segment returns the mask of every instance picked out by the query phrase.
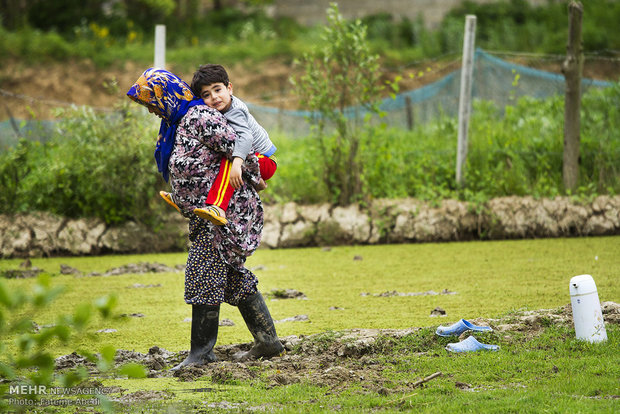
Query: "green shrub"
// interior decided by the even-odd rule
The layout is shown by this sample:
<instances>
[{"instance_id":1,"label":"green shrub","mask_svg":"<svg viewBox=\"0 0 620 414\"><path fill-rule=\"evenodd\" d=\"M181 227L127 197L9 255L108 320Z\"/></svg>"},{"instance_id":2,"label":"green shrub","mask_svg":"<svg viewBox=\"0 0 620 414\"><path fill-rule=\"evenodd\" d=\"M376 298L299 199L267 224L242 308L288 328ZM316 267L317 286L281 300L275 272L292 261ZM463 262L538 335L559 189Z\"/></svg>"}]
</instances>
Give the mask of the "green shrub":
<instances>
[{"instance_id":1,"label":"green shrub","mask_svg":"<svg viewBox=\"0 0 620 414\"><path fill-rule=\"evenodd\" d=\"M193 70L199 62L214 61L232 64L248 58L249 62L284 56L289 61L299 57L314 45L322 27L306 28L287 18L272 19L259 12L247 13L228 7L202 15L189 9L198 5L194 2L186 5L185 16L178 17L178 13L169 13L163 5L171 2L154 2L137 14L128 10L116 10L108 16L89 8L90 13L83 19L66 19L63 25L48 19L38 22L3 22L11 31L0 28L0 59L12 57L29 62L83 58L90 59L100 66L108 66L130 59L146 65L152 62L153 38L152 22L155 15L169 16L158 20L166 24L169 49L169 61L184 70ZM398 66L420 60L458 52L462 47L465 14L476 14L478 21L477 26L476 45L488 50L519 51L564 54L568 27L566 2L552 2L534 7L524 0L513 0L481 4L467 1L449 13L437 28L428 29L421 18L411 21L383 13L366 17L362 20L368 28L368 38L373 52L381 56L385 65ZM584 4L583 31L584 51L611 54L620 47L620 32L615 30L620 14L620 3L610 0L591 0ZM201 49L198 60L192 52Z\"/></svg>"},{"instance_id":2,"label":"green shrub","mask_svg":"<svg viewBox=\"0 0 620 414\"><path fill-rule=\"evenodd\" d=\"M319 203L327 201L325 184L322 178L322 166L316 161L320 151L312 143L313 137L303 137L292 139L288 136L271 136L278 148L277 156L278 168L274 177L268 181L268 189L261 193L261 198L267 202L274 202L303 201L307 203Z\"/></svg>"},{"instance_id":3,"label":"green shrub","mask_svg":"<svg viewBox=\"0 0 620 414\"><path fill-rule=\"evenodd\" d=\"M363 106L371 113L379 113L377 98L382 88L379 84L379 70L378 56L371 53L366 37L366 28L359 20L349 23L341 15L336 4L333 2L328 12L328 24L324 29L322 42L309 53L304 55L300 62L303 69L303 74L292 80L304 106L315 114L308 121L311 125L316 139L314 145L319 149L320 155L315 161L322 164L322 178L331 201L340 204L347 204L365 197L362 182L364 167L359 155L361 129L369 125L370 118L350 113L351 107Z\"/></svg>"},{"instance_id":4,"label":"green shrub","mask_svg":"<svg viewBox=\"0 0 620 414\"><path fill-rule=\"evenodd\" d=\"M462 27L465 14L473 14L477 16L476 44L485 49L565 54L566 41L568 34L568 22L567 1L552 1L540 6L535 6L524 0L510 0L482 4L468 1L453 10L447 15L438 31L440 35L454 21ZM583 42L585 51L600 51L617 49L620 44L620 32L600 30L620 18L620 3L612 0L590 0L582 3L584 7L583 20ZM445 53L456 49L444 49Z\"/></svg>"},{"instance_id":5,"label":"green shrub","mask_svg":"<svg viewBox=\"0 0 620 414\"><path fill-rule=\"evenodd\" d=\"M9 213L22 211L26 211L30 206L27 196L24 192L24 187L23 182L30 172L37 169L37 164L36 160L43 160L46 156L42 153L43 149L39 142L32 142L22 138L15 148L11 149L0 156L0 210L4 213Z\"/></svg>"},{"instance_id":6,"label":"green shrub","mask_svg":"<svg viewBox=\"0 0 620 414\"><path fill-rule=\"evenodd\" d=\"M620 82L616 82L612 87L600 90L594 90L584 95L582 106L581 161L580 177L584 183L591 183L598 192L605 193L620 193L620 118L617 111L620 106Z\"/></svg>"},{"instance_id":7,"label":"green shrub","mask_svg":"<svg viewBox=\"0 0 620 414\"><path fill-rule=\"evenodd\" d=\"M565 194L562 183L563 119L563 96L541 100L524 97L502 111L490 102L475 101L469 131L469 150L465 173L466 184L462 190L457 189L455 181L457 122L455 118L443 117L430 123L417 125L412 131L375 126L359 130L359 162L364 166L361 178L364 192L371 198L389 198L412 197L425 200L439 200L450 197L479 202L494 197L511 195L549 197ZM40 210L71 217L98 217L109 223L118 223L132 219L156 226L162 213L170 210L157 196L157 191L166 188L153 160L154 138L157 132L157 120L140 109L127 104L112 114L96 114L92 110L78 108L67 111L50 141L44 144L23 140L15 147L0 155L0 213L26 212ZM620 193L620 91L620 82L606 89L592 89L583 95L582 117L580 180L577 195L588 196ZM328 166L317 160L322 156L314 136L295 138L275 135L271 137L278 147L278 171L261 197L267 202L321 203L334 201L322 178L329 173Z\"/></svg>"},{"instance_id":8,"label":"green shrub","mask_svg":"<svg viewBox=\"0 0 620 414\"><path fill-rule=\"evenodd\" d=\"M50 346L58 342L65 344L75 345L78 339L85 331L93 317L94 309L104 318L109 318L116 303L116 297L112 295L103 296L90 303L86 303L76 306L73 314L66 315L58 314L53 325L39 327L30 315L35 311L51 305L64 288L52 286L49 274L41 274L30 292L10 288L0 279L0 376L2 380L0 386L0 411L15 410L21 411L22 407L8 398L10 391L9 386L25 386L30 394L20 394L21 399L37 401L42 395L32 391L51 386L73 387L88 378L88 371L83 367L67 370L61 373L56 373L55 357ZM80 350L80 354L84 355L89 361L95 363L101 371L108 371L113 365L116 350L109 346L102 346L99 356L88 350ZM106 412L110 412L111 405L104 395L98 396Z\"/></svg>"},{"instance_id":9,"label":"green shrub","mask_svg":"<svg viewBox=\"0 0 620 414\"><path fill-rule=\"evenodd\" d=\"M248 58L252 61L263 60L275 56L284 56L290 61L299 57L316 43L321 27L306 28L289 18L270 18L260 11L249 13L230 7L200 15L197 2L186 3L184 11L169 13L170 0L161 1L131 2L129 9L118 2L113 5L111 13L100 13L101 1L90 3L82 9L68 9L51 17L34 7L33 14L44 19L28 22L28 16L11 16L21 12L17 9L0 15L0 59L11 57L30 62L87 58L102 66L107 66L130 59L146 65L152 62L153 40L153 20L167 25L169 60L184 69L194 69L199 62L213 61L231 64ZM363 18L373 53L379 54L387 65L398 66L420 60L458 52L462 47L465 14L475 14L477 18L476 45L488 50L516 51L564 54L568 30L567 3L557 1L535 6L524 0L509 0L482 4L467 1L451 11L435 29L427 28L422 18L412 21L382 13ZM611 54L620 48L620 31L616 30L620 15L620 2L609 0L591 0L584 3L583 28L584 51ZM200 48L200 59L191 53ZM55 10L60 6L52 4L45 6ZM83 16L79 20L70 16Z\"/></svg>"},{"instance_id":10,"label":"green shrub","mask_svg":"<svg viewBox=\"0 0 620 414\"><path fill-rule=\"evenodd\" d=\"M372 198L413 197L428 200L437 200L450 197L479 201L494 197L513 195L543 197L554 197L565 193L562 182L563 126L563 97L559 96L542 100L524 97L502 111L490 102L475 101L470 123L468 160L465 170L466 186L458 191L455 182L457 119L444 117L424 125L418 125L411 131L374 127L364 130L361 139L360 155L364 168L363 180L365 189ZM583 97L582 118L580 180L578 193L585 196L600 194L616 194L620 192L620 114L616 111L620 104L620 83L609 88L589 91ZM293 140L277 136L279 167L267 193L274 192L273 199L303 202L331 201L316 177L321 177L325 172L320 164L314 161L318 154L309 138Z\"/></svg>"},{"instance_id":11,"label":"green shrub","mask_svg":"<svg viewBox=\"0 0 620 414\"><path fill-rule=\"evenodd\" d=\"M133 219L152 224L160 204L155 201L158 188L162 186L152 155L157 134L157 125L152 117L145 118L141 113L125 107L111 114L98 114L87 108L75 108L62 112L55 133L48 143L42 145L23 141L15 148L0 158L0 191L3 202L0 209L4 213L25 212L35 210L47 211L69 217L98 217L109 223L118 223Z\"/></svg>"}]
</instances>

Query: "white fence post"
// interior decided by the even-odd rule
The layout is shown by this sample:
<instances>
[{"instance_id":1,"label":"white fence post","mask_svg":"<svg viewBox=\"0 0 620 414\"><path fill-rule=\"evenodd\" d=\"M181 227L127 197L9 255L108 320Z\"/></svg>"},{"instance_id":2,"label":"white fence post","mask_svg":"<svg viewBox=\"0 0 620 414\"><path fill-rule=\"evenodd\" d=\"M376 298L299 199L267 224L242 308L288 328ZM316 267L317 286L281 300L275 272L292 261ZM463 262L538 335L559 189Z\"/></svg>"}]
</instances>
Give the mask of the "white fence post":
<instances>
[{"instance_id":1,"label":"white fence post","mask_svg":"<svg viewBox=\"0 0 620 414\"><path fill-rule=\"evenodd\" d=\"M476 15L467 15L465 28L463 49L460 90L459 107L457 156L456 169L456 182L459 187L463 185L463 170L467 158L468 136L468 128L471 109L471 100L473 77L474 53L476 19Z\"/></svg>"},{"instance_id":2,"label":"white fence post","mask_svg":"<svg viewBox=\"0 0 620 414\"><path fill-rule=\"evenodd\" d=\"M166 25L155 25L155 35L154 58L154 68L165 69L165 63L166 41Z\"/></svg>"}]
</instances>

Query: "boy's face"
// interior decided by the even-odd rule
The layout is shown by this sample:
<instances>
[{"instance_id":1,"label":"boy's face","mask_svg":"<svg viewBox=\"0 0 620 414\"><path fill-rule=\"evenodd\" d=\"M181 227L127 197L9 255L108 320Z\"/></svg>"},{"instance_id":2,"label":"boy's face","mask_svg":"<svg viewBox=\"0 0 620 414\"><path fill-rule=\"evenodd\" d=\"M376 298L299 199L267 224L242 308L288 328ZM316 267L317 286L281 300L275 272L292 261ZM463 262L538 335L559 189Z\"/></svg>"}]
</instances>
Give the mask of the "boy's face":
<instances>
[{"instance_id":1,"label":"boy's face","mask_svg":"<svg viewBox=\"0 0 620 414\"><path fill-rule=\"evenodd\" d=\"M220 82L202 86L200 98L202 98L206 105L221 112L229 109L231 105L233 88L231 82L226 86L221 82Z\"/></svg>"}]
</instances>

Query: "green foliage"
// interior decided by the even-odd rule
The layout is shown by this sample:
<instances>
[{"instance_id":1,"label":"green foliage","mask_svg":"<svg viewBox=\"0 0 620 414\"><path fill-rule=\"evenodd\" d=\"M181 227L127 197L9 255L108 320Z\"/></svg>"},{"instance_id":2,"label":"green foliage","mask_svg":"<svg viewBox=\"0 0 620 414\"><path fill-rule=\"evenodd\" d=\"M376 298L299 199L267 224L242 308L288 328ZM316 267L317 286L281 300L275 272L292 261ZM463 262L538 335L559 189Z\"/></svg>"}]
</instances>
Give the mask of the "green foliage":
<instances>
[{"instance_id":1,"label":"green foliage","mask_svg":"<svg viewBox=\"0 0 620 414\"><path fill-rule=\"evenodd\" d=\"M109 223L118 223L132 219L154 224L160 203L154 202L158 189L162 185L152 155L157 132L151 118L141 117L137 111L125 107L114 113L103 115L86 108L77 108L64 111L49 142L43 144L21 141L19 145L0 157L0 190L1 212L6 213L37 211L47 211L69 217L98 217Z\"/></svg>"},{"instance_id":2,"label":"green foliage","mask_svg":"<svg viewBox=\"0 0 620 414\"><path fill-rule=\"evenodd\" d=\"M368 125L369 117L364 117L363 122L357 113L351 114L351 107L362 106L372 113L378 113L377 97L379 90L378 56L371 54L366 38L366 28L359 20L349 23L340 15L337 5L332 3L328 13L328 23L324 30L323 43L310 53L304 55L300 63L305 73L293 81L302 101L314 114L307 120L313 127L320 156L319 160L323 163L323 180L332 201L342 204L348 204L358 199L362 194L362 186L363 164L359 161L360 132L364 125Z\"/></svg>"},{"instance_id":3,"label":"green foliage","mask_svg":"<svg viewBox=\"0 0 620 414\"><path fill-rule=\"evenodd\" d=\"M508 195L532 195L536 197L553 197L564 193L562 181L564 106L562 96L541 100L523 97L512 106L506 107L503 115L489 104L477 103L470 126L471 141L466 174L467 192L484 194L488 197ZM617 128L620 119L608 105L618 105L620 97L619 83L609 88L590 90L584 95L582 105L582 125L580 155L580 177L578 193L582 195L617 194L620 190L620 181L618 170L620 163L620 135Z\"/></svg>"},{"instance_id":4,"label":"green foliage","mask_svg":"<svg viewBox=\"0 0 620 414\"><path fill-rule=\"evenodd\" d=\"M465 170L466 186L458 191L455 182L457 119L445 117L425 124L418 125L411 131L374 126L361 131L359 158L364 167L363 182L366 192L373 198L413 197L425 200L439 200L450 197L480 202L490 198L511 195L543 197L554 197L565 193L562 182L563 122L563 97L544 99L523 97L502 111L490 102L475 100L470 123L468 160ZM620 103L620 84L616 83L613 87L589 90L583 97L579 196L620 193L620 135L618 126L620 116L615 109ZM332 201L315 177L327 173L319 163L307 164L319 154L309 137L292 140L279 136L279 170L266 194L273 192L276 199L287 199L303 203Z\"/></svg>"},{"instance_id":5,"label":"green foliage","mask_svg":"<svg viewBox=\"0 0 620 414\"><path fill-rule=\"evenodd\" d=\"M152 62L154 22L166 24L167 28L168 59L181 67L195 69L197 62L216 61L220 63L234 64L243 59L264 59L271 56L295 55L293 41L307 30L289 18L269 18L259 11L246 13L235 8L227 7L204 14L198 13L198 2L186 2L178 11L173 0L127 0L104 6L102 0L92 0L73 8L63 3L43 1L35 7L36 0L25 0L24 23L10 13L0 16L0 61L12 58L27 62L65 61L69 59L89 59L99 66L105 67L129 60L147 64ZM19 7L10 11L19 15ZM36 18L28 18L29 9ZM304 50L308 45L303 45L298 50ZM102 7L106 8L106 13L101 12ZM196 56L206 56L202 60Z\"/></svg>"},{"instance_id":6,"label":"green foliage","mask_svg":"<svg viewBox=\"0 0 620 414\"><path fill-rule=\"evenodd\" d=\"M594 90L584 96L582 103L581 160L580 177L582 182L591 185L600 193L620 193L620 132L620 118L617 110L620 106L620 81L611 87L603 90Z\"/></svg>"},{"instance_id":7,"label":"green foliage","mask_svg":"<svg viewBox=\"0 0 620 414\"><path fill-rule=\"evenodd\" d=\"M67 0L80 5L74 7L62 2L27 0L16 7L0 11L0 60L14 58L29 62L72 59L89 59L101 66L109 66L129 59L145 64L152 62L154 22L166 24L170 61L185 69L194 69L198 62L215 61L229 64L238 63L240 59L261 60L283 55L289 61L300 57L315 44L322 27L304 27L289 18L270 18L259 8L250 8L243 11L234 7L223 7L201 14L198 2L190 1L176 4L170 0L125 0L111 3L100 0ZM465 2L450 12L436 28L428 28L421 17L413 21L381 13L364 17L361 23L368 28L367 39L373 52L379 54L386 65L399 66L418 60L453 53L462 49L464 15L475 14L478 18L476 45L485 49L564 54L568 22L566 2L556 1L534 6L524 0L512 0L488 3ZM612 0L592 0L584 3L583 40L585 51L611 54L620 48L620 32L615 30L620 17L620 3ZM198 49L198 58L192 53ZM251 1L256 4L269 2Z\"/></svg>"},{"instance_id":8,"label":"green foliage","mask_svg":"<svg viewBox=\"0 0 620 414\"><path fill-rule=\"evenodd\" d=\"M377 125L356 129L357 150L356 161L360 167L361 193L373 198L413 197L424 200L458 198L479 203L491 198L510 195L548 197L565 194L562 183L563 97L542 99L523 97L501 111L491 102L475 101L470 123L468 159L465 170L466 183L463 189L457 189L454 176L457 128L457 119L444 117L408 131ZM157 125L150 116L143 116L139 109L128 106L113 114L98 115L89 109L69 110L49 142L42 143L23 140L15 147L0 154L0 213L47 211L70 217L98 217L110 223L138 220L155 227L168 207L157 198L157 191L165 188L152 157ZM339 187L327 188L339 177L334 173L345 166L347 159L341 158L341 164L335 164L336 136L324 134L319 146L315 135L297 138L282 136L272 137L278 146L278 172L261 196L267 202L317 203L338 201ZM575 195L584 197L620 193L620 116L616 110L620 105L620 82L606 89L591 89L583 95L580 176L579 187Z\"/></svg>"},{"instance_id":9,"label":"green foliage","mask_svg":"<svg viewBox=\"0 0 620 414\"><path fill-rule=\"evenodd\" d=\"M66 60L67 58L75 56L76 51L68 41L55 32L44 32L27 28L16 32L8 32L0 26L0 59L15 58L20 58L27 62L58 60ZM79 46L77 50L83 50Z\"/></svg>"},{"instance_id":10,"label":"green foliage","mask_svg":"<svg viewBox=\"0 0 620 414\"><path fill-rule=\"evenodd\" d=\"M540 6L535 6L524 0L505 0L489 3L479 3L467 1L446 16L439 31L441 33L454 23L462 26L465 14L473 14L477 16L476 44L485 49L553 53L564 54L568 33L568 14L566 1L550 1ZM589 0L583 3L584 7L582 32L585 51L600 51L617 49L620 44L620 33L601 29L620 19L620 3L613 0ZM443 52L458 50L459 49L444 49Z\"/></svg>"},{"instance_id":11,"label":"green foliage","mask_svg":"<svg viewBox=\"0 0 620 414\"><path fill-rule=\"evenodd\" d=\"M284 203L290 201L303 200L307 203L318 203L327 201L327 192L323 179L323 165L316 160L321 156L312 136L293 138L281 135L274 137L272 133L272 138L277 145L278 168L276 174L268 183L268 189L260 194L261 198L268 202L277 202Z\"/></svg>"},{"instance_id":12,"label":"green foliage","mask_svg":"<svg viewBox=\"0 0 620 414\"><path fill-rule=\"evenodd\" d=\"M66 345L75 344L78 337L85 335L87 326L92 319L94 307L104 319L110 317L116 297L108 295L97 299L94 304L85 303L76 306L73 314L57 314L55 323L49 326L39 327L35 322L32 315L51 305L65 289L52 286L49 274L43 273L33 285L30 292L10 287L0 279L0 377L5 380L0 387L0 409L19 408L19 406L12 407L10 400L4 398L8 393L9 385L21 385L32 386L31 393L35 386L50 387L56 385L67 387L75 386L88 378L88 372L82 367L58 373L55 372L56 365L52 349L57 342ZM99 368L107 370L113 366L115 349L105 345L98 356L86 351L82 352L91 362L96 362ZM140 377L139 368L133 367L124 374ZM39 398L40 394L20 394L21 398L35 400ZM103 401L106 397L99 396Z\"/></svg>"}]
</instances>

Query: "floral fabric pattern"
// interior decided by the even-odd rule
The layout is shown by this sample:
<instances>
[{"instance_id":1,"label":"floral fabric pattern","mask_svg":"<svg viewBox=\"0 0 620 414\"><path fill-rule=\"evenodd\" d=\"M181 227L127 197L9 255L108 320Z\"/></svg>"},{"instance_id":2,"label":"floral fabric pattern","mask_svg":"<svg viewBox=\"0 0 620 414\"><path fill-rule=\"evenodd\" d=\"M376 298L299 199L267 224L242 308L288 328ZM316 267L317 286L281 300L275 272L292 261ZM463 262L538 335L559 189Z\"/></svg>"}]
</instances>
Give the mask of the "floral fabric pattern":
<instances>
[{"instance_id":1,"label":"floral fabric pattern","mask_svg":"<svg viewBox=\"0 0 620 414\"><path fill-rule=\"evenodd\" d=\"M227 125L224 116L216 110L203 105L190 108L177 127L174 147L169 161L170 181L174 200L186 217L190 218L190 235L193 229L198 229L207 236L202 242L211 244L221 259L235 270L243 272L246 258L254 252L260 243L263 226L263 205L254 187L260 180L260 172L257 158L253 153L246 158L243 171L244 185L234 191L227 212L228 225L215 226L209 222L199 218L193 214L193 209L204 206L208 192L218 173L221 156L231 156L234 146L236 135L233 129Z\"/></svg>"},{"instance_id":2,"label":"floral fabric pattern","mask_svg":"<svg viewBox=\"0 0 620 414\"><path fill-rule=\"evenodd\" d=\"M143 73L134 84L127 93L128 97L140 104L145 105L150 105L158 108L167 120L171 120L181 110L184 103L197 99L192 92L190 87L183 81L175 75L167 71L154 68L150 68Z\"/></svg>"},{"instance_id":3,"label":"floral fabric pattern","mask_svg":"<svg viewBox=\"0 0 620 414\"><path fill-rule=\"evenodd\" d=\"M207 226L207 222L198 218L192 218L190 222L190 239L192 243L189 251L185 276L185 303L192 305L217 305L223 302L236 306L241 300L258 292L257 287L258 281L255 275L247 269L236 270L225 264L219 257L209 239L209 230Z\"/></svg>"}]
</instances>

